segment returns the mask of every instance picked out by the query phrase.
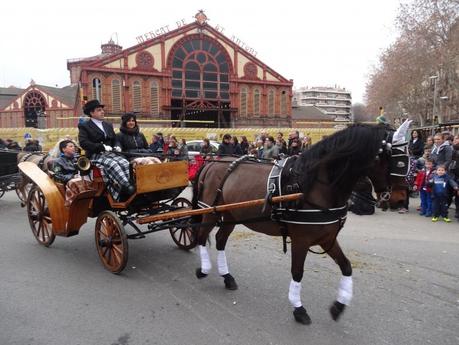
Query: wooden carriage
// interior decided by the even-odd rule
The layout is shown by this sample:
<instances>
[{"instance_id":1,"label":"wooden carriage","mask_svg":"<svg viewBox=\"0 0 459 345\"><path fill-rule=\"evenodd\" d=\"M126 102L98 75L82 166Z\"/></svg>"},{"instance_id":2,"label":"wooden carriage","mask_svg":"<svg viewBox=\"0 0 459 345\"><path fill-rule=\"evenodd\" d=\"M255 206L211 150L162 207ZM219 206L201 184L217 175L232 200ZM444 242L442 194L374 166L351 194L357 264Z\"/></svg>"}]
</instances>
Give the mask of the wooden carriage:
<instances>
[{"instance_id":1,"label":"wooden carriage","mask_svg":"<svg viewBox=\"0 0 459 345\"><path fill-rule=\"evenodd\" d=\"M140 219L157 214L165 213L191 207L191 203L185 198L177 197L188 184L188 165L186 161L175 161L158 164L136 166L133 174L137 191L124 202L116 202L107 191L98 168L92 166L91 183L92 190L79 193L69 207L64 206L65 194L65 186L53 180L51 176L40 169L36 164L29 162L23 162L18 165L21 172L30 179L33 183L26 202L29 221L33 233L37 241L44 246L50 246L57 236L69 237L78 234L81 226L87 222L88 217L97 218L95 228L96 246L101 260L106 269L114 273L122 272L127 262L128 254L128 239L145 238L145 234L168 229L175 243L182 249L191 249L197 244L191 227L187 225L187 221L179 222L159 222L148 225L148 231L142 231L136 224ZM134 229L134 233L127 235L124 228L128 224Z\"/></svg>"}]
</instances>

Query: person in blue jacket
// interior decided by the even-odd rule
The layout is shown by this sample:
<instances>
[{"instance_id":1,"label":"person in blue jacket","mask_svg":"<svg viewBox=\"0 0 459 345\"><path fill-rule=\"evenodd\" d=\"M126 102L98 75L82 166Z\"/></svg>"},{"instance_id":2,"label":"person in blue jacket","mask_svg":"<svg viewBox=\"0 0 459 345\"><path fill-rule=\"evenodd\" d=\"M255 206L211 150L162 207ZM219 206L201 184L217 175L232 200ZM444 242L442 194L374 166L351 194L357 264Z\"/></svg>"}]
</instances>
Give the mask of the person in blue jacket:
<instances>
[{"instance_id":1,"label":"person in blue jacket","mask_svg":"<svg viewBox=\"0 0 459 345\"><path fill-rule=\"evenodd\" d=\"M446 223L452 222L448 217L448 185L457 193L458 189L459 189L457 184L454 179L448 176L445 165L438 165L436 171L432 176L433 177L429 180L432 190L432 209L433 215L432 222L438 222L440 215Z\"/></svg>"}]
</instances>

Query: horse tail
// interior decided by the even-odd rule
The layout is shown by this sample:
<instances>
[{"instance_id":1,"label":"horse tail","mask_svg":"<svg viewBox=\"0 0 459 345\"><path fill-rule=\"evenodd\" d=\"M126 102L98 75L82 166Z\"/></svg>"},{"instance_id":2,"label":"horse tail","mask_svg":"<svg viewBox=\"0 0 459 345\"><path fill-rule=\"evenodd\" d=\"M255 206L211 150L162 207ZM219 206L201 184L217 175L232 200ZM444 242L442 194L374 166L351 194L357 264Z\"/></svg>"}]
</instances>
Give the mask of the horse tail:
<instances>
[{"instance_id":1,"label":"horse tail","mask_svg":"<svg viewBox=\"0 0 459 345\"><path fill-rule=\"evenodd\" d=\"M203 172L202 181L204 182L208 169L203 173L204 168L208 167L209 163L207 162L201 166L196 174L195 178L192 185L193 196L192 197L192 209L199 209L199 199L202 193L202 188L199 188L201 183L200 181L201 179L201 175ZM196 215L192 217L192 222L195 223L201 223L202 221L203 216L201 215Z\"/></svg>"},{"instance_id":2,"label":"horse tail","mask_svg":"<svg viewBox=\"0 0 459 345\"><path fill-rule=\"evenodd\" d=\"M205 162L198 170L192 183L192 189L193 193L192 200L192 208L194 209L198 209L198 203L201 191L199 187L200 181L199 183L200 177L200 176L203 170L207 165Z\"/></svg>"}]
</instances>

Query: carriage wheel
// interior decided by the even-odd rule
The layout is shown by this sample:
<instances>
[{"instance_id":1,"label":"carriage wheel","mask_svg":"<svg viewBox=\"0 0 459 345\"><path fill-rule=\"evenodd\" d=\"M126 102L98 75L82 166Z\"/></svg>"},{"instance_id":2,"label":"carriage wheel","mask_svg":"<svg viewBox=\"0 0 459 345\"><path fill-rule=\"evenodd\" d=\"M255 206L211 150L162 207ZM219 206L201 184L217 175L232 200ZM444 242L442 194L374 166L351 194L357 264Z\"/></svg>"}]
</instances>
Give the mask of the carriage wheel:
<instances>
[{"instance_id":1,"label":"carriage wheel","mask_svg":"<svg viewBox=\"0 0 459 345\"><path fill-rule=\"evenodd\" d=\"M126 266L128 258L128 243L126 234L123 226L117 215L111 211L104 211L97 218L95 229L95 238L97 250L100 258L105 268L111 272L117 274L121 272Z\"/></svg>"},{"instance_id":2,"label":"carriage wheel","mask_svg":"<svg viewBox=\"0 0 459 345\"><path fill-rule=\"evenodd\" d=\"M28 195L27 202L27 210L30 226L33 233L37 241L44 246L49 247L53 243L55 239L55 235L52 231L52 222L48 207L48 205L44 195L40 188L37 186L33 186Z\"/></svg>"},{"instance_id":3,"label":"carriage wheel","mask_svg":"<svg viewBox=\"0 0 459 345\"><path fill-rule=\"evenodd\" d=\"M18 197L21 202L21 206L25 206L25 205L27 202L30 191L34 184L30 182L28 183L27 183L21 188L17 187L15 190L16 193Z\"/></svg>"},{"instance_id":4,"label":"carriage wheel","mask_svg":"<svg viewBox=\"0 0 459 345\"><path fill-rule=\"evenodd\" d=\"M180 249L188 250L194 248L197 244L197 239L194 228L190 226L190 227L181 228L173 227L170 228L170 233L173 240ZM192 205L190 201L185 198L177 198L172 202L172 206L176 206L176 208L191 208Z\"/></svg>"}]
</instances>

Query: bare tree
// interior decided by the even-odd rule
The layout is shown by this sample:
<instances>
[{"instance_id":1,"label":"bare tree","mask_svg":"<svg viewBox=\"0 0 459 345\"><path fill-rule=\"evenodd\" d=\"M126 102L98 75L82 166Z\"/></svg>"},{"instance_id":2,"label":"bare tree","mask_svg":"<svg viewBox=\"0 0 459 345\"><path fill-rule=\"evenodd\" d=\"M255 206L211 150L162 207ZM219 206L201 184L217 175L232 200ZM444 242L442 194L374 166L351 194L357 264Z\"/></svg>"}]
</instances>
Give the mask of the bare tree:
<instances>
[{"instance_id":1,"label":"bare tree","mask_svg":"<svg viewBox=\"0 0 459 345\"><path fill-rule=\"evenodd\" d=\"M459 78L457 73L459 62L459 18L459 0L414 0L412 3L401 5L396 24L400 31L400 35L396 42L384 51L379 60L379 64L370 75L367 85L366 100L369 113L377 114L378 107L382 105L386 108L386 116L393 120L410 115L421 125L432 122L435 109L433 102L435 97L446 101L444 106L449 112L449 117L455 114L458 118L459 88Z\"/></svg>"}]
</instances>

